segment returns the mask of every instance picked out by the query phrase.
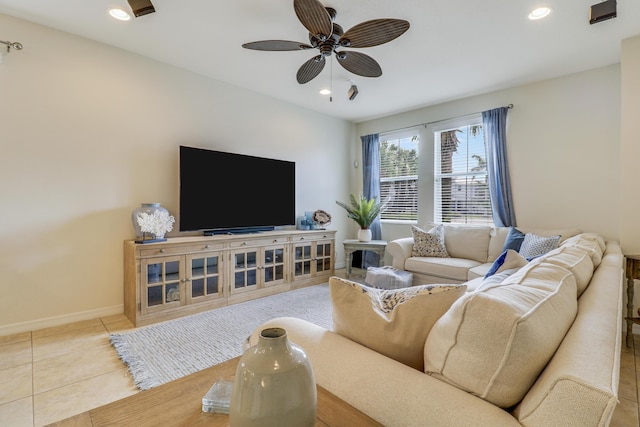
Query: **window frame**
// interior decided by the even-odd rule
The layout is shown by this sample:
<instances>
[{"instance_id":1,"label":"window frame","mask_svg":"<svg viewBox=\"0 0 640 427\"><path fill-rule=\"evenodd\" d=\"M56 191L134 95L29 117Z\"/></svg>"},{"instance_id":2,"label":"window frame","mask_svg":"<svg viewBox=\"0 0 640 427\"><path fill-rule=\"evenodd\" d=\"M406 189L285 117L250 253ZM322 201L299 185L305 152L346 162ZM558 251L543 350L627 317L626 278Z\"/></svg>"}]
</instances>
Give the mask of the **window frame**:
<instances>
[{"instance_id":1,"label":"window frame","mask_svg":"<svg viewBox=\"0 0 640 427\"><path fill-rule=\"evenodd\" d=\"M413 203L414 209L408 216L403 218L404 215L397 213L392 214L385 217L386 210L382 211L380 217L381 222L392 223L404 223L409 222L414 223L417 221L420 210L419 206L420 172L420 155L422 148L422 142L423 134L422 130L425 126L415 126L409 128L381 133L379 134L380 162L379 166L380 176L380 181L381 201L385 200L386 195L383 191L383 183L395 181L415 181L415 191L414 195L415 199ZM414 166L416 170L416 174L406 175L400 175L383 177L382 153L381 146L384 141L398 141L402 139L412 138L417 136L416 147L416 161Z\"/></svg>"},{"instance_id":2,"label":"window frame","mask_svg":"<svg viewBox=\"0 0 640 427\"><path fill-rule=\"evenodd\" d=\"M470 171L445 174L437 173L440 166L438 156L439 141L436 141L436 133L478 125L482 125L482 117L480 113L466 116L444 121L429 125L428 129L432 146L433 160L431 166L431 173L433 181L432 186L432 207L431 220L434 222L442 222L442 200L437 198L441 196L438 190L438 186L443 177L454 178L463 178L476 177L479 175L478 171ZM473 216L467 213L463 215L464 221L455 221L450 223L486 225L494 225L493 219L491 202L487 183L486 196L483 201L488 204L489 214L483 217L487 220L470 220ZM480 175L485 176L488 184L488 169ZM468 204L468 193L466 193L466 198L464 202ZM485 146L485 162L488 154ZM471 157L472 156L467 156L467 160Z\"/></svg>"}]
</instances>

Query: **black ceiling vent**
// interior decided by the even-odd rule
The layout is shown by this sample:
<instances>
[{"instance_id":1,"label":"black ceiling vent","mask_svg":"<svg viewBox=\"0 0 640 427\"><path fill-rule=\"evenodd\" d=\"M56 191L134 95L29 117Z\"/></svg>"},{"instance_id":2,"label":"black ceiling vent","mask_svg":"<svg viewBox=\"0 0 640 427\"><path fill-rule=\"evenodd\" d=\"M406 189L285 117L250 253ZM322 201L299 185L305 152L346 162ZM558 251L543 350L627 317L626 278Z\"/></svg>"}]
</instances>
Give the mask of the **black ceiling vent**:
<instances>
[{"instance_id":1,"label":"black ceiling vent","mask_svg":"<svg viewBox=\"0 0 640 427\"><path fill-rule=\"evenodd\" d=\"M592 24L617 17L617 5L616 0L609 0L593 5L590 9L590 18L589 23Z\"/></svg>"},{"instance_id":2,"label":"black ceiling vent","mask_svg":"<svg viewBox=\"0 0 640 427\"><path fill-rule=\"evenodd\" d=\"M153 5L150 0L127 0L135 16L138 17L155 12L155 9Z\"/></svg>"}]
</instances>

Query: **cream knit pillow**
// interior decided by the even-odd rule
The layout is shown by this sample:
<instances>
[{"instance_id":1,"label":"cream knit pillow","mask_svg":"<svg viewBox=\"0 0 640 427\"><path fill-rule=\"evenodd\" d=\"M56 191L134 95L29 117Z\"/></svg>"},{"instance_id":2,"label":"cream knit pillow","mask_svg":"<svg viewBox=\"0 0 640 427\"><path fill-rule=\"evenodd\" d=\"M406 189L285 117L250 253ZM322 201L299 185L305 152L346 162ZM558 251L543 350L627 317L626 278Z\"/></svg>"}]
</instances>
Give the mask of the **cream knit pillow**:
<instances>
[{"instance_id":1,"label":"cream knit pillow","mask_svg":"<svg viewBox=\"0 0 640 427\"><path fill-rule=\"evenodd\" d=\"M424 344L433 324L447 311L453 302L466 292L466 284L448 285L424 285L392 290L377 289L332 276L329 281L333 310L334 331L378 352L407 365L420 370L424 368Z\"/></svg>"},{"instance_id":2,"label":"cream knit pillow","mask_svg":"<svg viewBox=\"0 0 640 427\"><path fill-rule=\"evenodd\" d=\"M573 321L577 312L576 283L573 273L563 267L543 262L533 262L522 268L500 284L481 288L458 299L452 306L433 326L425 344L425 372L503 408L508 408L519 402L531 387L556 350Z\"/></svg>"}]
</instances>

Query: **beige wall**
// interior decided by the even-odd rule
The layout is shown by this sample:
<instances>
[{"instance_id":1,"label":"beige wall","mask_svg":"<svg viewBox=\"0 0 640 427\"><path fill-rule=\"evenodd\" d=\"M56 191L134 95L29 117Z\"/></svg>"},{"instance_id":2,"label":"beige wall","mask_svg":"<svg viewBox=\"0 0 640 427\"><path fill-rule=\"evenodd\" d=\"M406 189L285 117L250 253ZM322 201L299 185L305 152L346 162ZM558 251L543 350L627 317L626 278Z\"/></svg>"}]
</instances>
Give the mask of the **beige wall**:
<instances>
[{"instance_id":1,"label":"beige wall","mask_svg":"<svg viewBox=\"0 0 640 427\"><path fill-rule=\"evenodd\" d=\"M0 26L4 37L24 43L24 50L5 55L0 71L0 335L122 311L122 240L134 238L130 212L142 202L161 202L174 216L178 214L178 146L182 144L296 161L297 170L297 210L300 214L307 210L323 209L333 214L332 228L338 230L338 242L346 238L347 220L334 201L348 198L352 168L346 159L353 157L354 125L287 104L98 43L0 14ZM278 191L265 186L265 180L257 176L254 191ZM343 261L342 248L338 244L337 262Z\"/></svg>"},{"instance_id":2,"label":"beige wall","mask_svg":"<svg viewBox=\"0 0 640 427\"><path fill-rule=\"evenodd\" d=\"M620 190L621 186L620 155L620 65L606 67L447 103L358 124L357 135L386 131L422 123L428 123L514 103L508 119L508 152L517 223L522 226L559 228L572 227L598 232L609 238L620 240ZM383 224L383 238L388 239L411 235L409 225ZM422 213L421 220L429 215ZM420 155L432 156L429 152Z\"/></svg>"},{"instance_id":3,"label":"beige wall","mask_svg":"<svg viewBox=\"0 0 640 427\"><path fill-rule=\"evenodd\" d=\"M640 35L623 41L621 53L622 107L621 125L622 133L622 145L621 162L622 166L621 217L621 245L626 254L640 254L640 189L638 185L640 181L640 136L638 124L640 120L640 72Z\"/></svg>"},{"instance_id":4,"label":"beige wall","mask_svg":"<svg viewBox=\"0 0 640 427\"><path fill-rule=\"evenodd\" d=\"M621 48L621 75L622 89L621 139L622 143L621 162L622 179L621 186L621 203L620 240L623 251L627 254L640 254L640 189L638 185L640 181L640 169L639 165L640 153L640 135L638 131L638 123L640 119L640 69L640 35L623 41ZM637 310L640 306L640 290L639 281L635 280L635 288L634 309ZM640 333L640 325L634 325L635 333ZM636 310L633 315L638 315Z\"/></svg>"}]
</instances>

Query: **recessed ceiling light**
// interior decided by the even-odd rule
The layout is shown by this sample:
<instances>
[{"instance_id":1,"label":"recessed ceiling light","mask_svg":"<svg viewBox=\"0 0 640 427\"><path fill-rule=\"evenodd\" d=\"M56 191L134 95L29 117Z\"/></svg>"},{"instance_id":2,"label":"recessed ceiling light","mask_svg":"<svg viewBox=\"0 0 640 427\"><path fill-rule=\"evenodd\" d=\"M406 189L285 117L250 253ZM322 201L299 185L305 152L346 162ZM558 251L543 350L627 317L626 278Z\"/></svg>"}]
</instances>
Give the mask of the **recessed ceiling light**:
<instances>
[{"instance_id":1,"label":"recessed ceiling light","mask_svg":"<svg viewBox=\"0 0 640 427\"><path fill-rule=\"evenodd\" d=\"M331 93L332 92L328 89L323 89L319 91L320 94L325 95L330 95Z\"/></svg>"},{"instance_id":2,"label":"recessed ceiling light","mask_svg":"<svg viewBox=\"0 0 640 427\"><path fill-rule=\"evenodd\" d=\"M535 9L529 13L528 18L531 20L536 20L541 19L549 15L551 11L552 10L548 7L541 7Z\"/></svg>"},{"instance_id":3,"label":"recessed ceiling light","mask_svg":"<svg viewBox=\"0 0 640 427\"><path fill-rule=\"evenodd\" d=\"M130 15L125 11L121 9L115 8L109 10L109 14L114 18L123 21L127 21L131 19Z\"/></svg>"}]
</instances>

